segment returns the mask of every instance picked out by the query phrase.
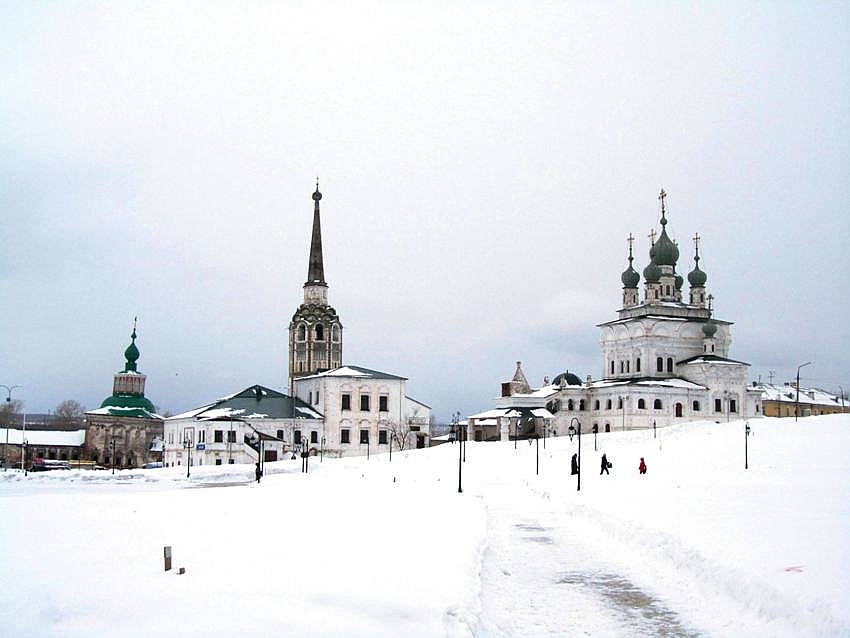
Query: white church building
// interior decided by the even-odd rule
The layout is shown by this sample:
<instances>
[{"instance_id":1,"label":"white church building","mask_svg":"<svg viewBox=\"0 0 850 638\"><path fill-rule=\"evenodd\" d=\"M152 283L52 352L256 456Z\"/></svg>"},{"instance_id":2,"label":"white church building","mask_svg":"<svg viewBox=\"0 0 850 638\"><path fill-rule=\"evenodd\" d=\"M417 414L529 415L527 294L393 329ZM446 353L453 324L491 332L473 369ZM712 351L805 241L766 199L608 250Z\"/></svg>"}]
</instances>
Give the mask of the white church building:
<instances>
[{"instance_id":1,"label":"white church building","mask_svg":"<svg viewBox=\"0 0 850 638\"><path fill-rule=\"evenodd\" d=\"M684 279L677 271L679 248L666 232L665 191L661 195L661 232L656 240L654 231L647 265L643 272L643 297L639 292L640 276L633 266L633 236L629 236L629 267L622 273L623 297L617 319L600 324L602 376L595 381L589 374L584 381L567 371L535 390L530 387L518 362L512 381L505 384L493 410L469 417L470 436L482 440L505 439L521 433L543 435L545 429L564 433L578 422L583 432L626 430L659 427L686 421L709 419L717 421L762 416L761 391L747 385L749 364L730 358L732 323L714 317L712 298L706 291L707 274L699 268L699 235L694 236L694 266L687 276L689 287L687 301L682 294Z\"/></svg>"}]
</instances>

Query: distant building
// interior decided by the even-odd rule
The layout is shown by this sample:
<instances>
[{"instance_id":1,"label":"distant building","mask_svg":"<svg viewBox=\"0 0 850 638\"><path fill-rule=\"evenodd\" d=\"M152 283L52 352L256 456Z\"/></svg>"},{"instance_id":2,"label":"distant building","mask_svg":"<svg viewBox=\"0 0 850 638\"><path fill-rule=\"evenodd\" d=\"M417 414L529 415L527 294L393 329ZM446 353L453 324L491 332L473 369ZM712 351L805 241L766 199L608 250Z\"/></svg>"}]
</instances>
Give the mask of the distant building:
<instances>
[{"instance_id":1,"label":"distant building","mask_svg":"<svg viewBox=\"0 0 850 638\"><path fill-rule=\"evenodd\" d=\"M633 269L632 236L629 240L628 268L622 273L623 297L617 319L599 325L603 377L594 381L589 375L585 381L568 372L557 375L551 383L546 378L542 387L535 390L518 381L519 365L513 381L504 384L495 410L470 417L470 428L484 438L507 437L512 424L511 419L522 419L530 432L540 433L547 422L555 431L564 432L571 425L581 424L582 431L601 431L640 429L702 419L725 420L762 416L762 392L747 385L749 364L729 358L732 323L714 318L711 295L706 294L707 274L700 269L699 236L694 237L694 269L687 275L690 286L688 300L684 302L682 290L684 279L677 271L679 248L666 232L665 192L661 190L661 232L657 239L653 230L648 266L643 270L644 292L642 300L639 293L640 274ZM553 418L542 416L541 408L548 410Z\"/></svg>"},{"instance_id":2,"label":"distant building","mask_svg":"<svg viewBox=\"0 0 850 638\"><path fill-rule=\"evenodd\" d=\"M137 361L140 354L135 342L137 337L135 323L130 343L124 353L126 361L124 369L114 375L113 393L103 401L100 408L86 412L86 457L104 466L113 464L119 468L136 468L149 462L161 460L161 452L156 449L156 441L163 436L163 417L157 414L153 403L145 397L146 376L137 370Z\"/></svg>"},{"instance_id":3,"label":"distant building","mask_svg":"<svg viewBox=\"0 0 850 638\"><path fill-rule=\"evenodd\" d=\"M389 451L391 438L395 449L429 447L431 409L427 405L406 396L406 378L353 365L347 365L294 380L295 396L325 415L325 450L340 456L350 456Z\"/></svg>"},{"instance_id":4,"label":"distant building","mask_svg":"<svg viewBox=\"0 0 850 638\"><path fill-rule=\"evenodd\" d=\"M308 441L311 454L319 452L324 430L322 414L302 400L259 385L253 385L237 393L190 411L165 419L164 465L169 466L185 466L257 463L261 449L264 462L282 460L295 446Z\"/></svg>"},{"instance_id":5,"label":"distant building","mask_svg":"<svg viewBox=\"0 0 850 638\"><path fill-rule=\"evenodd\" d=\"M812 416L847 412L850 408L842 397L816 388L801 388L797 393L796 382L792 381L781 385L753 383L753 387L761 392L764 417L777 417Z\"/></svg>"},{"instance_id":6,"label":"distant building","mask_svg":"<svg viewBox=\"0 0 850 638\"><path fill-rule=\"evenodd\" d=\"M20 467L24 442L26 442L27 453L26 468L43 459L67 461L72 463L81 459L86 433L84 429L72 430L56 430L30 429L28 421L26 429L0 429L0 445L3 445L3 456L7 467Z\"/></svg>"}]
</instances>

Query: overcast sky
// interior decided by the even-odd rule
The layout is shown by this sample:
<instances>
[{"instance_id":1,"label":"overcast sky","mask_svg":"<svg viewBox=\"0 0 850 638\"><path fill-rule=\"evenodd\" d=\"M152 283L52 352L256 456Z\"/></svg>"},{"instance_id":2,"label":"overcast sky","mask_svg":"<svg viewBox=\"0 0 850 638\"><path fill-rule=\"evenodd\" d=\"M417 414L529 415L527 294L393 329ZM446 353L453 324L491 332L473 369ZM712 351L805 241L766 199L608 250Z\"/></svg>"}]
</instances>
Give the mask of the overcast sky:
<instances>
[{"instance_id":1,"label":"overcast sky","mask_svg":"<svg viewBox=\"0 0 850 638\"><path fill-rule=\"evenodd\" d=\"M718 318L735 322L731 357L749 362L752 379L790 380L803 362L802 382L834 390L850 388L848 293L850 229L850 9L846 3L560 3L250 3L6 2L0 6L0 238L0 384L24 386L13 393L32 412L50 411L65 398L96 408L111 391L136 316L148 397L163 411L180 412L256 383L286 388L289 320L304 296L315 180L320 177L325 269L330 301L344 322L344 362L407 376L408 394L433 407L439 420L487 409L520 359L533 386L564 369L598 378L603 372L596 324L617 318L629 233L635 234L635 268L647 266L650 230L658 225L658 191L668 191L669 231L680 247L679 273L691 271L696 231Z\"/></svg>"}]
</instances>

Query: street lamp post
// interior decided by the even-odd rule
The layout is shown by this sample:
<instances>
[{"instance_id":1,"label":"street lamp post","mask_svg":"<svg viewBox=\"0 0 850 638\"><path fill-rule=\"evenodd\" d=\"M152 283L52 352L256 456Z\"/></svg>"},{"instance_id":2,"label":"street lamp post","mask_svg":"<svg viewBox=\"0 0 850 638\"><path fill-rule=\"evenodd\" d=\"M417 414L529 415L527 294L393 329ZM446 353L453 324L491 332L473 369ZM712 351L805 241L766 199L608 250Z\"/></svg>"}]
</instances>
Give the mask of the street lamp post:
<instances>
[{"instance_id":1,"label":"street lamp post","mask_svg":"<svg viewBox=\"0 0 850 638\"><path fill-rule=\"evenodd\" d=\"M747 442L751 429L747 421L745 424L745 469L748 469L748 453Z\"/></svg>"},{"instance_id":2,"label":"street lamp post","mask_svg":"<svg viewBox=\"0 0 850 638\"><path fill-rule=\"evenodd\" d=\"M112 476L115 472L115 438L114 433L110 433L110 446L111 466Z\"/></svg>"},{"instance_id":3,"label":"street lamp post","mask_svg":"<svg viewBox=\"0 0 850 638\"><path fill-rule=\"evenodd\" d=\"M462 493L462 466L463 460L462 447L462 443L461 439L458 439L458 493ZM452 425L456 432L460 433L459 424L460 413L458 411L452 415Z\"/></svg>"},{"instance_id":4,"label":"street lamp post","mask_svg":"<svg viewBox=\"0 0 850 638\"><path fill-rule=\"evenodd\" d=\"M577 491L580 491L581 463L581 424L577 417L572 417L568 431L571 436L577 432L578 436L578 461L577 484ZM578 428L573 427L573 422L578 423Z\"/></svg>"},{"instance_id":5,"label":"street lamp post","mask_svg":"<svg viewBox=\"0 0 850 638\"><path fill-rule=\"evenodd\" d=\"M597 451L597 438L599 427L598 429L598 424L594 424L592 430L593 430L594 438L594 451Z\"/></svg>"},{"instance_id":6,"label":"street lamp post","mask_svg":"<svg viewBox=\"0 0 850 638\"><path fill-rule=\"evenodd\" d=\"M466 449L468 437L468 421L466 424L462 423L459 423L459 426L462 433L462 442L461 442L463 457L464 464L466 460Z\"/></svg>"},{"instance_id":7,"label":"street lamp post","mask_svg":"<svg viewBox=\"0 0 850 638\"><path fill-rule=\"evenodd\" d=\"M795 422L797 421L799 414L799 401L800 379L800 369L808 365L812 364L812 361L801 364L797 367L796 384L796 390L795 413Z\"/></svg>"},{"instance_id":8,"label":"street lamp post","mask_svg":"<svg viewBox=\"0 0 850 638\"><path fill-rule=\"evenodd\" d=\"M7 392L7 396L6 400L7 406L7 419L5 424L6 434L3 457L3 467L4 473L7 469L8 460L7 456L9 427L9 419L11 415L11 392L15 389L23 387L19 385L6 386L8 385L0 385L0 388L4 388Z\"/></svg>"},{"instance_id":9,"label":"street lamp post","mask_svg":"<svg viewBox=\"0 0 850 638\"><path fill-rule=\"evenodd\" d=\"M653 425L653 437L656 438L657 438L656 427L656 421L654 418L652 423Z\"/></svg>"},{"instance_id":10,"label":"street lamp post","mask_svg":"<svg viewBox=\"0 0 850 638\"><path fill-rule=\"evenodd\" d=\"M320 454L320 463L323 463L323 451L326 440L325 436L323 435L321 439Z\"/></svg>"},{"instance_id":11,"label":"street lamp post","mask_svg":"<svg viewBox=\"0 0 850 638\"><path fill-rule=\"evenodd\" d=\"M187 478L191 477L190 476L191 456L191 450L193 445L192 441L187 434L184 440L184 446L187 451Z\"/></svg>"},{"instance_id":12,"label":"street lamp post","mask_svg":"<svg viewBox=\"0 0 850 638\"><path fill-rule=\"evenodd\" d=\"M536 475L539 475L539 438L540 440L539 434L535 434L536 454Z\"/></svg>"}]
</instances>

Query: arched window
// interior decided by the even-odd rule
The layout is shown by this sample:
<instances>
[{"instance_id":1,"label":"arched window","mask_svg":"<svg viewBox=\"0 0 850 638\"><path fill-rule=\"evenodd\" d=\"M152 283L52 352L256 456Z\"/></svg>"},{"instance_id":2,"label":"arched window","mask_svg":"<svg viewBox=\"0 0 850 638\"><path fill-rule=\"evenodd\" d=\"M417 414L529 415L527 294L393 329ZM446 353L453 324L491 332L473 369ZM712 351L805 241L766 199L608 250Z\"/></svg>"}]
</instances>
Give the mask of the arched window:
<instances>
[{"instance_id":1,"label":"arched window","mask_svg":"<svg viewBox=\"0 0 850 638\"><path fill-rule=\"evenodd\" d=\"M567 403L567 410L569 411L573 411L574 407L574 403L572 399L569 399Z\"/></svg>"},{"instance_id":2,"label":"arched window","mask_svg":"<svg viewBox=\"0 0 850 638\"><path fill-rule=\"evenodd\" d=\"M657 409L662 409L662 403L660 399L655 399L654 402L654 409L659 410Z\"/></svg>"},{"instance_id":3,"label":"arched window","mask_svg":"<svg viewBox=\"0 0 850 638\"><path fill-rule=\"evenodd\" d=\"M600 408L600 402L597 398L594 403L594 409L598 411Z\"/></svg>"},{"instance_id":4,"label":"arched window","mask_svg":"<svg viewBox=\"0 0 850 638\"><path fill-rule=\"evenodd\" d=\"M673 372L673 361L672 357L668 357L667 360L667 370L668 374Z\"/></svg>"},{"instance_id":5,"label":"arched window","mask_svg":"<svg viewBox=\"0 0 850 638\"><path fill-rule=\"evenodd\" d=\"M607 410L611 410L612 408L612 400L610 399L609 398L606 402L606 408Z\"/></svg>"},{"instance_id":6,"label":"arched window","mask_svg":"<svg viewBox=\"0 0 850 638\"><path fill-rule=\"evenodd\" d=\"M585 400L583 399L582 398L579 402L579 411L585 411Z\"/></svg>"},{"instance_id":7,"label":"arched window","mask_svg":"<svg viewBox=\"0 0 850 638\"><path fill-rule=\"evenodd\" d=\"M622 409L623 407L623 399L622 397L618 397L618 400L617 409Z\"/></svg>"},{"instance_id":8,"label":"arched window","mask_svg":"<svg viewBox=\"0 0 850 638\"><path fill-rule=\"evenodd\" d=\"M339 327L336 323L332 327L332 340L337 343L340 339L340 334Z\"/></svg>"},{"instance_id":9,"label":"arched window","mask_svg":"<svg viewBox=\"0 0 850 638\"><path fill-rule=\"evenodd\" d=\"M663 367L664 363L662 357L657 357L657 372L663 372Z\"/></svg>"},{"instance_id":10,"label":"arched window","mask_svg":"<svg viewBox=\"0 0 850 638\"><path fill-rule=\"evenodd\" d=\"M675 416L678 417L682 417L683 413L683 407L681 403L677 402L675 405Z\"/></svg>"},{"instance_id":11,"label":"arched window","mask_svg":"<svg viewBox=\"0 0 850 638\"><path fill-rule=\"evenodd\" d=\"M317 324L315 328L315 339L318 341L323 341L324 339L324 328L323 324Z\"/></svg>"},{"instance_id":12,"label":"arched window","mask_svg":"<svg viewBox=\"0 0 850 638\"><path fill-rule=\"evenodd\" d=\"M637 357L636 360L636 372L641 372L641 361L640 357Z\"/></svg>"},{"instance_id":13,"label":"arched window","mask_svg":"<svg viewBox=\"0 0 850 638\"><path fill-rule=\"evenodd\" d=\"M692 410L695 412L699 412L700 410L700 405L699 401L695 400L692 405Z\"/></svg>"},{"instance_id":14,"label":"arched window","mask_svg":"<svg viewBox=\"0 0 850 638\"><path fill-rule=\"evenodd\" d=\"M605 432L610 432L610 424L606 423L605 428Z\"/></svg>"},{"instance_id":15,"label":"arched window","mask_svg":"<svg viewBox=\"0 0 850 638\"><path fill-rule=\"evenodd\" d=\"M645 409L645 400L642 398L640 398L637 403L638 410L639 409Z\"/></svg>"},{"instance_id":16,"label":"arched window","mask_svg":"<svg viewBox=\"0 0 850 638\"><path fill-rule=\"evenodd\" d=\"M627 360L626 363L626 373L630 373L630 360Z\"/></svg>"},{"instance_id":17,"label":"arched window","mask_svg":"<svg viewBox=\"0 0 850 638\"><path fill-rule=\"evenodd\" d=\"M610 373L613 375L615 371L615 364L614 360L611 360L610 365Z\"/></svg>"},{"instance_id":18,"label":"arched window","mask_svg":"<svg viewBox=\"0 0 850 638\"><path fill-rule=\"evenodd\" d=\"M297 339L300 341L305 341L306 339L306 325L302 323L298 327Z\"/></svg>"}]
</instances>

